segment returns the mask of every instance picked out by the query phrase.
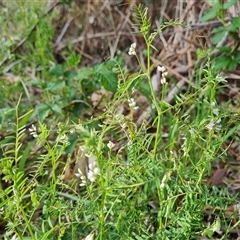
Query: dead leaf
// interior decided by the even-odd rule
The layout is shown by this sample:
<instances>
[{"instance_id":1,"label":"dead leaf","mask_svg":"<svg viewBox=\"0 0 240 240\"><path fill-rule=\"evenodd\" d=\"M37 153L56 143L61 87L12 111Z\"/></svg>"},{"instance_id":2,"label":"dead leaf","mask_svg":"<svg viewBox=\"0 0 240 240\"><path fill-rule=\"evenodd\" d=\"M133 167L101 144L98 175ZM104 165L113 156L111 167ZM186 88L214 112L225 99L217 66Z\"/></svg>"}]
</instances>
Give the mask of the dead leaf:
<instances>
[{"instance_id":1,"label":"dead leaf","mask_svg":"<svg viewBox=\"0 0 240 240\"><path fill-rule=\"evenodd\" d=\"M224 177L227 170L228 169L222 168L218 169L214 172L214 173L211 179L210 180L209 184L215 186L219 185L222 181Z\"/></svg>"}]
</instances>

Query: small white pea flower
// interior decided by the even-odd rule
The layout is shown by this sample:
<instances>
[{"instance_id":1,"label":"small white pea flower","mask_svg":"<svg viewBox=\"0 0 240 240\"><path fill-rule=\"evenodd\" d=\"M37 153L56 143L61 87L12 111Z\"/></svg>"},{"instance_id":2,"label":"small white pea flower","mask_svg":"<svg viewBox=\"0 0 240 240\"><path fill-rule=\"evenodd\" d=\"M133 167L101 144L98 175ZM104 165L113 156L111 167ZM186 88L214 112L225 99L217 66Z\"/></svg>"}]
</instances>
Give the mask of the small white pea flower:
<instances>
[{"instance_id":1,"label":"small white pea flower","mask_svg":"<svg viewBox=\"0 0 240 240\"><path fill-rule=\"evenodd\" d=\"M220 125L221 119L219 118L216 122L216 127L215 127L217 131L220 131L222 127L221 123Z\"/></svg>"},{"instance_id":2,"label":"small white pea flower","mask_svg":"<svg viewBox=\"0 0 240 240\"><path fill-rule=\"evenodd\" d=\"M215 130L220 131L222 126L220 123L221 121L220 117L219 119L215 120L211 119L210 123L209 124L208 123L206 127L211 131L212 130L215 128Z\"/></svg>"},{"instance_id":3,"label":"small white pea flower","mask_svg":"<svg viewBox=\"0 0 240 240\"><path fill-rule=\"evenodd\" d=\"M88 172L88 177L89 179L94 177L94 172L92 170Z\"/></svg>"},{"instance_id":4,"label":"small white pea flower","mask_svg":"<svg viewBox=\"0 0 240 240\"><path fill-rule=\"evenodd\" d=\"M158 65L157 70L161 72L165 72L166 70L167 69L163 66L159 66Z\"/></svg>"},{"instance_id":5,"label":"small white pea flower","mask_svg":"<svg viewBox=\"0 0 240 240\"><path fill-rule=\"evenodd\" d=\"M18 240L18 238L16 234L10 239L13 240Z\"/></svg>"},{"instance_id":6,"label":"small white pea flower","mask_svg":"<svg viewBox=\"0 0 240 240\"><path fill-rule=\"evenodd\" d=\"M163 72L162 71L162 76L165 77L169 74L168 73L167 71Z\"/></svg>"},{"instance_id":7,"label":"small white pea flower","mask_svg":"<svg viewBox=\"0 0 240 240\"><path fill-rule=\"evenodd\" d=\"M111 150L115 145L113 142L109 141L107 145L107 147Z\"/></svg>"},{"instance_id":8,"label":"small white pea flower","mask_svg":"<svg viewBox=\"0 0 240 240\"><path fill-rule=\"evenodd\" d=\"M217 117L219 114L219 109L218 108L214 108L213 111L213 112Z\"/></svg>"},{"instance_id":9,"label":"small white pea flower","mask_svg":"<svg viewBox=\"0 0 240 240\"><path fill-rule=\"evenodd\" d=\"M214 128L215 124L215 121L213 120L211 120L209 124L206 126L210 131Z\"/></svg>"},{"instance_id":10,"label":"small white pea flower","mask_svg":"<svg viewBox=\"0 0 240 240\"><path fill-rule=\"evenodd\" d=\"M76 169L78 170L78 173L75 173L76 178L77 177L81 177L83 175L80 169L81 168Z\"/></svg>"},{"instance_id":11,"label":"small white pea flower","mask_svg":"<svg viewBox=\"0 0 240 240\"><path fill-rule=\"evenodd\" d=\"M70 133L71 135L75 133L75 129L70 129Z\"/></svg>"},{"instance_id":12,"label":"small white pea flower","mask_svg":"<svg viewBox=\"0 0 240 240\"><path fill-rule=\"evenodd\" d=\"M10 236L14 233L11 231L7 232L9 231L5 232L5 236L9 237Z\"/></svg>"},{"instance_id":13,"label":"small white pea flower","mask_svg":"<svg viewBox=\"0 0 240 240\"><path fill-rule=\"evenodd\" d=\"M86 176L86 178L83 174L79 168L78 169L78 173L75 173L75 176L80 178L81 182L79 185L82 186L86 186L87 182L87 178L90 182L95 182L96 180L96 176L100 174L100 170L97 166L97 162L96 162L94 157L92 155L89 159L89 161L91 161L88 165L88 170Z\"/></svg>"},{"instance_id":14,"label":"small white pea flower","mask_svg":"<svg viewBox=\"0 0 240 240\"><path fill-rule=\"evenodd\" d=\"M95 182L96 178L94 176L90 176L92 177L89 177L90 182Z\"/></svg>"},{"instance_id":15,"label":"small white pea flower","mask_svg":"<svg viewBox=\"0 0 240 240\"><path fill-rule=\"evenodd\" d=\"M160 81L162 85L163 84L166 84L166 78L162 76Z\"/></svg>"},{"instance_id":16,"label":"small white pea flower","mask_svg":"<svg viewBox=\"0 0 240 240\"><path fill-rule=\"evenodd\" d=\"M131 44L128 54L131 55L136 55L136 50L135 52L136 48L136 43L132 43L134 44Z\"/></svg>"},{"instance_id":17,"label":"small white pea flower","mask_svg":"<svg viewBox=\"0 0 240 240\"><path fill-rule=\"evenodd\" d=\"M93 171L95 175L99 175L100 173L100 169L96 167L96 169L95 167Z\"/></svg>"},{"instance_id":18,"label":"small white pea flower","mask_svg":"<svg viewBox=\"0 0 240 240\"><path fill-rule=\"evenodd\" d=\"M161 71L161 79L160 80L161 84L166 84L166 77L168 74L168 73L165 67L163 66L158 66L157 69L160 73Z\"/></svg>"},{"instance_id":19,"label":"small white pea flower","mask_svg":"<svg viewBox=\"0 0 240 240\"><path fill-rule=\"evenodd\" d=\"M83 181L78 185L81 187L87 186L86 185L86 181L85 180L81 180Z\"/></svg>"},{"instance_id":20,"label":"small white pea flower","mask_svg":"<svg viewBox=\"0 0 240 240\"><path fill-rule=\"evenodd\" d=\"M210 105L212 106L210 107L215 107L216 106L216 102L212 102Z\"/></svg>"},{"instance_id":21,"label":"small white pea flower","mask_svg":"<svg viewBox=\"0 0 240 240\"><path fill-rule=\"evenodd\" d=\"M164 188L165 187L167 182L169 179L171 175L171 172L167 172L163 177L160 185L160 188Z\"/></svg>"},{"instance_id":22,"label":"small white pea flower","mask_svg":"<svg viewBox=\"0 0 240 240\"><path fill-rule=\"evenodd\" d=\"M131 97L128 101L129 105L129 107L133 107L133 109L136 105L136 103L134 99L132 98Z\"/></svg>"},{"instance_id":23,"label":"small white pea flower","mask_svg":"<svg viewBox=\"0 0 240 240\"><path fill-rule=\"evenodd\" d=\"M68 136L65 134L61 135L60 138L59 136L57 140L62 143L65 144L69 145L67 144L69 144L68 140Z\"/></svg>"},{"instance_id":24,"label":"small white pea flower","mask_svg":"<svg viewBox=\"0 0 240 240\"><path fill-rule=\"evenodd\" d=\"M94 234L91 234L87 235L88 236L84 239L87 240L93 240Z\"/></svg>"},{"instance_id":25,"label":"small white pea flower","mask_svg":"<svg viewBox=\"0 0 240 240\"><path fill-rule=\"evenodd\" d=\"M236 204L233 206L235 211L238 211L240 215L240 203L239 203L237 204Z\"/></svg>"},{"instance_id":26,"label":"small white pea flower","mask_svg":"<svg viewBox=\"0 0 240 240\"><path fill-rule=\"evenodd\" d=\"M38 136L36 127L33 123L29 129L30 135L34 137L35 138L39 137Z\"/></svg>"},{"instance_id":27,"label":"small white pea flower","mask_svg":"<svg viewBox=\"0 0 240 240\"><path fill-rule=\"evenodd\" d=\"M75 173L75 176L79 178L80 178L81 182L79 185L79 186L84 187L82 186L86 186L86 179L82 172L81 171L79 167L78 169L78 173Z\"/></svg>"}]
</instances>

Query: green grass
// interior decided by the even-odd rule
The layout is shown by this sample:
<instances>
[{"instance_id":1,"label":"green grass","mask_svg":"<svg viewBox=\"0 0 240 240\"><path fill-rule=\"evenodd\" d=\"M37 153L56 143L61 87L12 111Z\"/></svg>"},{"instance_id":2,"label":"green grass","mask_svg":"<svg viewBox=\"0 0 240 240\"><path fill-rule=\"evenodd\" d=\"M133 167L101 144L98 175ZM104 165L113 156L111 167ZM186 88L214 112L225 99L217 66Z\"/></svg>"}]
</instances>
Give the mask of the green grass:
<instances>
[{"instance_id":1,"label":"green grass","mask_svg":"<svg viewBox=\"0 0 240 240\"><path fill-rule=\"evenodd\" d=\"M3 239L47 239L90 239L197 239L202 235L207 235L210 240L218 224L225 229L225 240L232 227L231 223L233 216L224 217L224 210L231 204L236 204L237 200L224 189L207 186L206 179L210 172L212 163L226 158L226 150L222 147L224 142L237 138L239 121L231 110L218 103L217 93L224 87L224 77L214 69L214 65L208 60L207 65L197 71L194 87L189 87L185 93L177 94L174 106L163 101L169 90L170 83L162 85L160 97L156 96L153 90L150 77L151 66L150 55L152 42L157 32L150 34L150 22L147 16L147 10L139 6L135 10L135 20L145 40L147 48L147 69L145 73L140 65L139 72L130 74L123 69L120 57L114 60L115 67L114 72L118 79L118 87L111 101L105 100L105 112L99 116L86 119L82 117L83 112L92 111L88 106L88 97L102 85L111 90L113 86L105 85L108 78L84 88L75 78L84 71L77 67L81 59L76 57L70 48L67 62L62 65L53 65L54 58L49 41L53 35L53 29L49 26L50 18L45 18L37 25L36 30L27 42L24 53L14 53L13 60L8 56L8 63L22 60L12 67L12 72L20 78L15 82L8 85L5 75L1 77L3 81L1 100L3 104L1 110L1 130L3 136L0 141L1 149L0 158L0 220ZM133 86L138 90L143 79L147 79L149 86L148 94L156 110L153 126L154 134L148 123L137 126L134 119L134 106L128 106L128 100L134 97ZM82 173L90 160L96 163L95 169L101 171L91 179L89 175L85 176L85 186L80 178L69 172L76 161ZM204 209L207 205L220 210L218 218L209 227L204 218ZM71 107L69 111L63 110L65 106L70 106L76 93L82 94L78 100L87 104ZM24 70L27 66L33 69L41 68L36 74L34 80L29 77ZM122 104L129 110L128 115L118 113L117 108ZM114 62L109 62L104 65L95 66L108 74L108 68ZM86 76L98 76L97 70L92 68L87 70ZM110 140L120 147L112 149L107 146ZM35 97L30 90L39 89ZM162 27L181 23L174 21ZM66 76L65 83L59 81ZM15 16L13 22L19 20ZM21 15L20 19L27 20Z\"/></svg>"}]
</instances>

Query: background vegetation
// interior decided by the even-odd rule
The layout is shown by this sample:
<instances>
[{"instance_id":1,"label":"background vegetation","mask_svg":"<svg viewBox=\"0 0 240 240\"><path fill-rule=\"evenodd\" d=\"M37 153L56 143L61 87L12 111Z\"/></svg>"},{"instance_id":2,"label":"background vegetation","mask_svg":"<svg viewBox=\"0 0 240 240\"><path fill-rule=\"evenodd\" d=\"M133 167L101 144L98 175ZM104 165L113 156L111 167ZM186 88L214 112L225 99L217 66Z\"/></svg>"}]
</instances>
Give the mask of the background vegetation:
<instances>
[{"instance_id":1,"label":"background vegetation","mask_svg":"<svg viewBox=\"0 0 240 240\"><path fill-rule=\"evenodd\" d=\"M239 235L239 193L239 72L240 52L239 48L240 4L238 0L170 1L133 1L116 0L102 1L73 1L61 0L27 1L14 0L0 2L1 41L0 56L0 208L0 239L175 239L237 239Z\"/></svg>"}]
</instances>

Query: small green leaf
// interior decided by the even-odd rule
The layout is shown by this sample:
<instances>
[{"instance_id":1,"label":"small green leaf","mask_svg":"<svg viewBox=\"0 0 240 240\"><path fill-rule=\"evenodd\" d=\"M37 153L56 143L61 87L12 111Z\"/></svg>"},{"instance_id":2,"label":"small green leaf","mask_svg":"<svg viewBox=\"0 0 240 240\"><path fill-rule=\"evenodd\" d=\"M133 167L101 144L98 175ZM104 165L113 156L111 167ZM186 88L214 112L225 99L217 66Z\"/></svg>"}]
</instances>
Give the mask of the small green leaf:
<instances>
[{"instance_id":1,"label":"small green leaf","mask_svg":"<svg viewBox=\"0 0 240 240\"><path fill-rule=\"evenodd\" d=\"M117 91L118 84L117 79L117 77L115 73L114 72L103 68L101 72L100 70L97 74L97 75L99 78L103 87L108 91L110 91L114 93Z\"/></svg>"},{"instance_id":2,"label":"small green leaf","mask_svg":"<svg viewBox=\"0 0 240 240\"><path fill-rule=\"evenodd\" d=\"M235 55L234 53L234 58L237 63L240 63L240 51L236 51Z\"/></svg>"},{"instance_id":3,"label":"small green leaf","mask_svg":"<svg viewBox=\"0 0 240 240\"><path fill-rule=\"evenodd\" d=\"M224 46L222 47L218 47L217 49L222 52L229 53L230 53L232 49L230 47Z\"/></svg>"},{"instance_id":4,"label":"small green leaf","mask_svg":"<svg viewBox=\"0 0 240 240\"><path fill-rule=\"evenodd\" d=\"M63 88L65 84L65 81L61 79L59 80L53 81L48 83L45 89L46 90L58 90Z\"/></svg>"},{"instance_id":5,"label":"small green leaf","mask_svg":"<svg viewBox=\"0 0 240 240\"><path fill-rule=\"evenodd\" d=\"M84 110L85 109L90 107L83 103L77 103L75 104L74 105L73 110L73 114L77 117L79 117L82 113Z\"/></svg>"},{"instance_id":6,"label":"small green leaf","mask_svg":"<svg viewBox=\"0 0 240 240\"><path fill-rule=\"evenodd\" d=\"M80 62L82 58L82 56L74 52L67 58L66 62L67 61L68 66L73 67L77 66Z\"/></svg>"},{"instance_id":7,"label":"small green leaf","mask_svg":"<svg viewBox=\"0 0 240 240\"><path fill-rule=\"evenodd\" d=\"M199 60L205 57L206 57L207 54L206 51L200 48L197 48L197 53L196 51L197 56L197 60Z\"/></svg>"},{"instance_id":8,"label":"small green leaf","mask_svg":"<svg viewBox=\"0 0 240 240\"><path fill-rule=\"evenodd\" d=\"M237 0L231 0L223 4L223 9L227 9L232 6L236 4Z\"/></svg>"},{"instance_id":9,"label":"small green leaf","mask_svg":"<svg viewBox=\"0 0 240 240\"><path fill-rule=\"evenodd\" d=\"M216 34L215 35L212 40L213 44L217 44L222 40L225 35L226 31L224 30L222 31L221 31Z\"/></svg>"},{"instance_id":10,"label":"small green leaf","mask_svg":"<svg viewBox=\"0 0 240 240\"><path fill-rule=\"evenodd\" d=\"M33 140L32 142L31 142L28 144L27 145L24 149L23 153L21 153L22 156L19 162L18 172L19 171L24 171L26 162L28 158L30 151L33 145L35 144Z\"/></svg>"},{"instance_id":11,"label":"small green leaf","mask_svg":"<svg viewBox=\"0 0 240 240\"><path fill-rule=\"evenodd\" d=\"M51 106L52 111L60 115L61 113L62 115L62 110L60 106L56 104L55 104Z\"/></svg>"},{"instance_id":12,"label":"small green leaf","mask_svg":"<svg viewBox=\"0 0 240 240\"><path fill-rule=\"evenodd\" d=\"M42 103L38 105L36 109L36 111L35 111L39 121L42 122L43 122L44 119L48 116L50 109L50 108L46 103Z\"/></svg>"},{"instance_id":13,"label":"small green leaf","mask_svg":"<svg viewBox=\"0 0 240 240\"><path fill-rule=\"evenodd\" d=\"M237 66L238 64L239 63L234 60L232 58L230 62L229 60L229 64L227 66L227 70L234 70Z\"/></svg>"},{"instance_id":14,"label":"small green leaf","mask_svg":"<svg viewBox=\"0 0 240 240\"><path fill-rule=\"evenodd\" d=\"M2 116L3 117L9 115L11 115L14 111L15 113L15 109L13 108L1 108L0 111L0 121Z\"/></svg>"},{"instance_id":15,"label":"small green leaf","mask_svg":"<svg viewBox=\"0 0 240 240\"><path fill-rule=\"evenodd\" d=\"M217 15L217 9L213 8L209 10L210 11L206 13L200 20L201 22L205 22L216 17Z\"/></svg>"},{"instance_id":16,"label":"small green leaf","mask_svg":"<svg viewBox=\"0 0 240 240\"><path fill-rule=\"evenodd\" d=\"M139 84L138 88L141 93L147 98L150 100L151 99L150 95L151 97L151 90L149 84Z\"/></svg>"},{"instance_id":17,"label":"small green leaf","mask_svg":"<svg viewBox=\"0 0 240 240\"><path fill-rule=\"evenodd\" d=\"M20 128L26 125L26 124L32 115L33 109L31 109L31 110L27 112L27 113L22 116L21 116L19 120L21 119L21 121L19 123L19 128Z\"/></svg>"},{"instance_id":18,"label":"small green leaf","mask_svg":"<svg viewBox=\"0 0 240 240\"><path fill-rule=\"evenodd\" d=\"M54 75L57 76L62 76L64 72L63 67L62 65L58 64L50 68L49 72Z\"/></svg>"},{"instance_id":19,"label":"small green leaf","mask_svg":"<svg viewBox=\"0 0 240 240\"><path fill-rule=\"evenodd\" d=\"M64 73L64 77L65 77L69 80L71 80L77 76L77 73L74 71L65 71Z\"/></svg>"},{"instance_id":20,"label":"small green leaf","mask_svg":"<svg viewBox=\"0 0 240 240\"><path fill-rule=\"evenodd\" d=\"M72 154L73 153L78 140L78 138L77 134L72 134L69 136L69 140L70 144L65 148L65 152L68 154Z\"/></svg>"},{"instance_id":21,"label":"small green leaf","mask_svg":"<svg viewBox=\"0 0 240 240\"><path fill-rule=\"evenodd\" d=\"M41 86L42 84L43 83L39 80L37 79L35 80L31 80L27 82L26 81L26 86Z\"/></svg>"},{"instance_id":22,"label":"small green leaf","mask_svg":"<svg viewBox=\"0 0 240 240\"><path fill-rule=\"evenodd\" d=\"M218 70L222 69L228 66L232 60L229 56L221 56L217 58L214 60L215 65L214 63L214 67Z\"/></svg>"},{"instance_id":23,"label":"small green leaf","mask_svg":"<svg viewBox=\"0 0 240 240\"><path fill-rule=\"evenodd\" d=\"M86 78L87 78L94 74L93 70L87 69L83 70L80 70L77 75L76 77L77 81L81 81Z\"/></svg>"},{"instance_id":24,"label":"small green leaf","mask_svg":"<svg viewBox=\"0 0 240 240\"><path fill-rule=\"evenodd\" d=\"M231 22L227 27L227 31L230 32L235 32L239 30L240 26L240 17L234 17L236 18L232 18Z\"/></svg>"}]
</instances>

